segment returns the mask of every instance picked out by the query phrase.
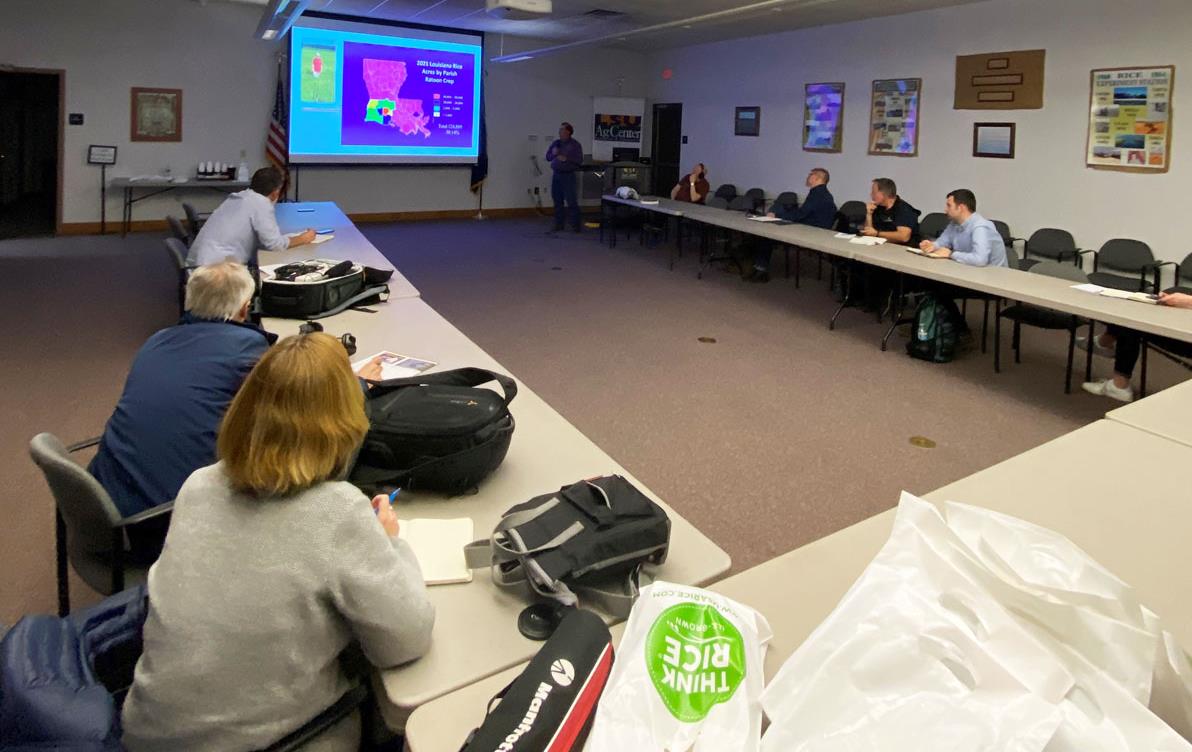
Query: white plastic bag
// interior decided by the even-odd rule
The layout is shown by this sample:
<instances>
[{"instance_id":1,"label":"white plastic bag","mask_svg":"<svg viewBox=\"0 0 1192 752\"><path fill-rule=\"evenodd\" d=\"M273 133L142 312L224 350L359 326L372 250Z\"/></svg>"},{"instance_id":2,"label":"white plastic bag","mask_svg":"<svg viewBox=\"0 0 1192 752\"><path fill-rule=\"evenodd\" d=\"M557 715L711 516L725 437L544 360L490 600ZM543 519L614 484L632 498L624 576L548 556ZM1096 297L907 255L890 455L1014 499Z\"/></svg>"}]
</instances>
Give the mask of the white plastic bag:
<instances>
[{"instance_id":1,"label":"white plastic bag","mask_svg":"<svg viewBox=\"0 0 1192 752\"><path fill-rule=\"evenodd\" d=\"M992 576L1014 592L999 589L998 596L1017 616L1051 636L1117 682L1131 697L1147 707L1187 739L1192 739L1192 668L1187 655L1162 627L1159 617L1140 605L1133 588L1113 575L1063 535L1022 520L986 509L950 502L945 506L948 527Z\"/></svg>"},{"instance_id":2,"label":"white plastic bag","mask_svg":"<svg viewBox=\"0 0 1192 752\"><path fill-rule=\"evenodd\" d=\"M642 589L630 615L585 748L587 752L756 752L760 740L764 649L771 636L770 627L762 615L723 596L696 588L656 582Z\"/></svg>"},{"instance_id":3,"label":"white plastic bag","mask_svg":"<svg viewBox=\"0 0 1192 752\"><path fill-rule=\"evenodd\" d=\"M1044 645L1035 639L985 591L932 548L927 538L947 535L943 519L932 505L904 494L889 541L828 618L788 660L763 694L762 703L771 724L762 742L765 752L823 752L839 750L906 752L927 750L1039 752L1046 747L1062 720L1057 705L1073 686L1073 677Z\"/></svg>"}]
</instances>

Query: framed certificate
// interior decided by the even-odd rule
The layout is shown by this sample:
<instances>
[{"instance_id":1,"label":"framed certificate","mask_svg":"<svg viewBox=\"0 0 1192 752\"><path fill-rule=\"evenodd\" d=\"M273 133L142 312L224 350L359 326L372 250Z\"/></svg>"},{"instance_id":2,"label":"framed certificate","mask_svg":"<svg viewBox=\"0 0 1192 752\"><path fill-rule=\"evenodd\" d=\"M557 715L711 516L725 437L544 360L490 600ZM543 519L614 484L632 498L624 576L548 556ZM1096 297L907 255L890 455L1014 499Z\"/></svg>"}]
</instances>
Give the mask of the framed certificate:
<instances>
[{"instance_id":1,"label":"framed certificate","mask_svg":"<svg viewBox=\"0 0 1192 752\"><path fill-rule=\"evenodd\" d=\"M868 154L913 157L918 155L919 115L922 86L921 78L875 80L872 85L871 116Z\"/></svg>"}]
</instances>

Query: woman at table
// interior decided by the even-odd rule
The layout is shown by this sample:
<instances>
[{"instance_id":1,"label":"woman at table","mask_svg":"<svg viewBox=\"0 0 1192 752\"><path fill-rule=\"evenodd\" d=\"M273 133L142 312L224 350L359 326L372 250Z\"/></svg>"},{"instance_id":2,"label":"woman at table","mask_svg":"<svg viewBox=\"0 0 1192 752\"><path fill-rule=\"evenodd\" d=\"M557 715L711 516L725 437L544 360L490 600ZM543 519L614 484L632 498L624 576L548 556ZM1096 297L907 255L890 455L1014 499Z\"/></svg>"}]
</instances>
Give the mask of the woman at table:
<instances>
[{"instance_id":1,"label":"woman at table","mask_svg":"<svg viewBox=\"0 0 1192 752\"><path fill-rule=\"evenodd\" d=\"M434 617L418 564L408 544L398 539L398 523L385 495L371 500L342 479L368 428L362 393L341 343L324 333L289 336L267 351L247 378L223 420L217 446L218 463L195 471L179 490L162 556L148 573L149 611L144 630L144 647L123 712L124 744L132 752L167 750L252 750L266 747L304 725L348 691L352 683L339 664L342 653L355 642L373 667L387 668L418 658L428 650ZM359 716L354 714L303 749L356 750L360 740Z\"/></svg>"},{"instance_id":2,"label":"woman at table","mask_svg":"<svg viewBox=\"0 0 1192 752\"><path fill-rule=\"evenodd\" d=\"M702 204L705 200L710 189L707 177L707 171L705 166L702 162L696 164L688 174L683 176L673 188L670 195L673 200Z\"/></svg>"},{"instance_id":3,"label":"woman at table","mask_svg":"<svg viewBox=\"0 0 1192 752\"><path fill-rule=\"evenodd\" d=\"M1083 389L1092 394L1109 397L1121 402L1132 402L1135 395L1131 382L1133 371L1141 353L1142 337L1137 331L1114 325L1109 325L1106 332L1097 337L1093 346L1096 353L1114 359L1113 374L1110 378L1082 383ZM1165 337L1148 336L1147 341L1154 346L1182 358L1192 358L1192 343ZM1170 291L1159 294L1158 304L1177 308L1192 309L1192 295L1178 291ZM1086 337L1078 337L1076 343L1085 350L1090 346Z\"/></svg>"}]
</instances>

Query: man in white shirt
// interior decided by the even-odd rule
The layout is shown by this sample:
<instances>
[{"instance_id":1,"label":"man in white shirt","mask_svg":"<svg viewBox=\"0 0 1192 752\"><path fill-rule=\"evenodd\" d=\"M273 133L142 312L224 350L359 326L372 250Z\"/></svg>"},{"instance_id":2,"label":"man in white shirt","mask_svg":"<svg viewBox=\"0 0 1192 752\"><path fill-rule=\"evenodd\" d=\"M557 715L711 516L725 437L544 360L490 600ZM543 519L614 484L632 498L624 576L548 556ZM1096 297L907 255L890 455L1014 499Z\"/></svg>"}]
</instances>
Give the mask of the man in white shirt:
<instances>
[{"instance_id":1,"label":"man in white shirt","mask_svg":"<svg viewBox=\"0 0 1192 752\"><path fill-rule=\"evenodd\" d=\"M309 229L294 237L287 237L281 233L276 220L274 206L280 196L285 177L278 168L270 166L256 171L251 179L250 188L230 195L206 221L191 247L187 259L189 266L204 266L230 260L249 266L256 266L257 249L280 251L310 243L316 236L315 230Z\"/></svg>"}]
</instances>

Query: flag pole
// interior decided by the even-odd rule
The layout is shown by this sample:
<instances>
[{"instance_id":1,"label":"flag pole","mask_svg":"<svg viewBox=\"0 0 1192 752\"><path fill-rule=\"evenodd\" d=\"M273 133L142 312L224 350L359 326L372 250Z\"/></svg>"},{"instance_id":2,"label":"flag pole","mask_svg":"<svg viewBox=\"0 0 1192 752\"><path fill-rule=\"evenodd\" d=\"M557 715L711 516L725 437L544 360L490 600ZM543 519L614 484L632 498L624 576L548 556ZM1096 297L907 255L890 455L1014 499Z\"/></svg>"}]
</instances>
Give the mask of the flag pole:
<instances>
[{"instance_id":1,"label":"flag pole","mask_svg":"<svg viewBox=\"0 0 1192 752\"><path fill-rule=\"evenodd\" d=\"M483 214L483 201L484 183L482 182L479 187L478 193L479 199L478 210L474 217L475 220L480 221L488 219L488 217Z\"/></svg>"}]
</instances>

